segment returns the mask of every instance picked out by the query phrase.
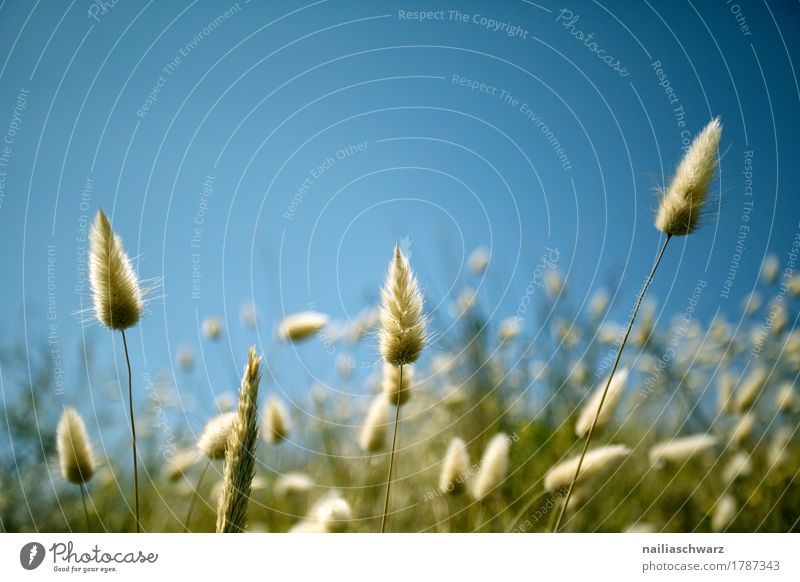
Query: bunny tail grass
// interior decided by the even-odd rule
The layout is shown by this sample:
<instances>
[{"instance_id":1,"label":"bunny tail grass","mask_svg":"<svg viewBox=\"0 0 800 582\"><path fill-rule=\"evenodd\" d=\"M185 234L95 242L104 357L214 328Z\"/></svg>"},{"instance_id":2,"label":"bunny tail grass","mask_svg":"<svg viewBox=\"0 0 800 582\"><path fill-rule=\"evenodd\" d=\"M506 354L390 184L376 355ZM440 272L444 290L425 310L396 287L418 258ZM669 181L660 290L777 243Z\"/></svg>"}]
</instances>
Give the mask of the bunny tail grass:
<instances>
[{"instance_id":1,"label":"bunny tail grass","mask_svg":"<svg viewBox=\"0 0 800 582\"><path fill-rule=\"evenodd\" d=\"M691 234L696 229L707 198L709 187L716 171L718 151L722 130L719 118L714 118L695 138L677 168L673 178L661 199L657 212L655 224L658 229L667 234L679 236Z\"/></svg>"},{"instance_id":2,"label":"bunny tail grass","mask_svg":"<svg viewBox=\"0 0 800 582\"><path fill-rule=\"evenodd\" d=\"M93 454L84 423L78 412L73 407L65 407L57 427L57 449L61 473L65 480L76 485L82 485L91 479L95 471L95 465Z\"/></svg>"},{"instance_id":3,"label":"bunny tail grass","mask_svg":"<svg viewBox=\"0 0 800 582\"><path fill-rule=\"evenodd\" d=\"M89 276L95 315L102 324L113 330L123 330L136 324L140 319L144 301L138 279L122 246L121 238L114 232L105 213L99 209L90 230Z\"/></svg>"},{"instance_id":4,"label":"bunny tail grass","mask_svg":"<svg viewBox=\"0 0 800 582\"><path fill-rule=\"evenodd\" d=\"M396 367L414 363L420 355L425 345L427 320L423 313L423 297L416 278L412 271L408 260L396 244L393 258L390 264L381 295L379 343L379 350L385 361Z\"/></svg>"},{"instance_id":5,"label":"bunny tail grass","mask_svg":"<svg viewBox=\"0 0 800 582\"><path fill-rule=\"evenodd\" d=\"M573 477L568 488L566 496L560 508L554 527L552 532L558 532L580 471L599 419L602 408L621 357L643 299L659 265L672 235L668 234L649 275L638 297L621 345L617 352L613 366L605 385L602 396L599 401L593 421L589 430Z\"/></svg>"},{"instance_id":6,"label":"bunny tail grass","mask_svg":"<svg viewBox=\"0 0 800 582\"><path fill-rule=\"evenodd\" d=\"M216 528L217 533L237 533L244 532L247 526L248 506L252 483L255 473L255 452L258 433L257 420L257 402L260 377L260 359L256 354L255 348L251 346L248 352L248 359L242 379L236 416L226 448L223 487L219 501Z\"/></svg>"}]
</instances>

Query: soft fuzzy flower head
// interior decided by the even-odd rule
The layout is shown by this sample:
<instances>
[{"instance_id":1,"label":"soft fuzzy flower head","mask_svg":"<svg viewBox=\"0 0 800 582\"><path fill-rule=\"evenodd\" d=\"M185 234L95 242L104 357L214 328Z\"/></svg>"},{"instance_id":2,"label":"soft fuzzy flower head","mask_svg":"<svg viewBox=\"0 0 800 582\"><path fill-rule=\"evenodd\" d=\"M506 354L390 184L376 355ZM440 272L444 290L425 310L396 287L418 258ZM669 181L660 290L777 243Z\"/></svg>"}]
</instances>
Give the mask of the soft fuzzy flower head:
<instances>
[{"instance_id":1,"label":"soft fuzzy flower head","mask_svg":"<svg viewBox=\"0 0 800 582\"><path fill-rule=\"evenodd\" d=\"M783 383L776 394L775 403L777 409L782 412L792 412L797 406L797 397L794 386L791 382Z\"/></svg>"},{"instance_id":2,"label":"soft fuzzy flower head","mask_svg":"<svg viewBox=\"0 0 800 582\"><path fill-rule=\"evenodd\" d=\"M121 240L113 230L107 216L102 210L98 210L95 220L90 228L89 239L90 244L89 275L95 316L105 326L114 330L123 330L134 325L139 321L144 304L142 291L130 261L123 248Z\"/></svg>"},{"instance_id":3,"label":"soft fuzzy flower head","mask_svg":"<svg viewBox=\"0 0 800 582\"><path fill-rule=\"evenodd\" d=\"M352 511L348 502L337 495L330 495L317 504L313 512L313 518L321 527L325 532L332 533L338 533L348 531L352 517Z\"/></svg>"},{"instance_id":4,"label":"soft fuzzy flower head","mask_svg":"<svg viewBox=\"0 0 800 582\"><path fill-rule=\"evenodd\" d=\"M666 234L679 236L690 234L697 228L716 169L718 152L722 129L719 118L715 118L697 135L677 167L674 177L662 197L656 216L656 227Z\"/></svg>"},{"instance_id":5,"label":"soft fuzzy flower head","mask_svg":"<svg viewBox=\"0 0 800 582\"><path fill-rule=\"evenodd\" d=\"M395 366L401 366L415 362L421 353L426 343L426 333L427 321L423 311L423 297L417 281L406 258L396 245L381 294L379 341L379 350L385 361Z\"/></svg>"},{"instance_id":6,"label":"soft fuzzy flower head","mask_svg":"<svg viewBox=\"0 0 800 582\"><path fill-rule=\"evenodd\" d=\"M721 371L718 380L718 404L720 412L730 412L731 408L733 391L736 384L736 377L731 373L727 371Z\"/></svg>"},{"instance_id":7,"label":"soft fuzzy flower head","mask_svg":"<svg viewBox=\"0 0 800 582\"><path fill-rule=\"evenodd\" d=\"M486 270L490 260L490 251L485 247L477 247L470 255L467 262L468 267L473 274L480 275Z\"/></svg>"},{"instance_id":8,"label":"soft fuzzy flower head","mask_svg":"<svg viewBox=\"0 0 800 582\"><path fill-rule=\"evenodd\" d=\"M744 412L752 408L760 394L764 389L769 379L769 373L765 367L757 366L745 379L741 384L734 397L733 410L736 412Z\"/></svg>"},{"instance_id":9,"label":"soft fuzzy flower head","mask_svg":"<svg viewBox=\"0 0 800 582\"><path fill-rule=\"evenodd\" d=\"M742 311L745 316L751 316L755 314L761 306L763 302L763 297L758 291L754 291L745 297L742 303Z\"/></svg>"},{"instance_id":10,"label":"soft fuzzy flower head","mask_svg":"<svg viewBox=\"0 0 800 582\"><path fill-rule=\"evenodd\" d=\"M264 413L264 438L271 443L278 443L288 437L291 429L291 424L288 412L283 403L272 395L267 400Z\"/></svg>"},{"instance_id":11,"label":"soft fuzzy flower head","mask_svg":"<svg viewBox=\"0 0 800 582\"><path fill-rule=\"evenodd\" d=\"M278 335L282 341L290 341L294 342L303 340L313 336L325 328L329 320L328 316L314 311L306 311L287 316L281 323L278 330Z\"/></svg>"},{"instance_id":12,"label":"soft fuzzy flower head","mask_svg":"<svg viewBox=\"0 0 800 582\"><path fill-rule=\"evenodd\" d=\"M730 458L723 471L722 476L723 481L727 484L729 484L740 478L749 476L752 471L752 462L749 454L739 450L734 456Z\"/></svg>"},{"instance_id":13,"label":"soft fuzzy flower head","mask_svg":"<svg viewBox=\"0 0 800 582\"><path fill-rule=\"evenodd\" d=\"M274 495L282 498L307 493L313 486L313 482L310 476L304 473L296 472L291 472L282 475L278 478L274 486L273 491Z\"/></svg>"},{"instance_id":14,"label":"soft fuzzy flower head","mask_svg":"<svg viewBox=\"0 0 800 582\"><path fill-rule=\"evenodd\" d=\"M506 343L515 339L519 334L521 326L521 318L516 316L512 316L501 321L498 327L498 335L501 343Z\"/></svg>"},{"instance_id":15,"label":"soft fuzzy flower head","mask_svg":"<svg viewBox=\"0 0 800 582\"><path fill-rule=\"evenodd\" d=\"M595 431L602 430L612 418L615 410L622 397L629 371L625 368L617 370L608 387L605 398L601 408L600 403L603 397L607 381L606 379L597 387L584 406L576 424L575 432L578 437L584 437L589 431L599 410Z\"/></svg>"},{"instance_id":16,"label":"soft fuzzy flower head","mask_svg":"<svg viewBox=\"0 0 800 582\"><path fill-rule=\"evenodd\" d=\"M726 494L719 499L715 507L711 522L711 527L714 532L722 532L728 528L735 518L738 511L738 505L734 497L730 494Z\"/></svg>"},{"instance_id":17,"label":"soft fuzzy flower head","mask_svg":"<svg viewBox=\"0 0 800 582\"><path fill-rule=\"evenodd\" d=\"M236 412L224 412L210 419L206 425L204 430L198 439L197 446L209 460L219 460L225 458L225 452L228 440L236 418Z\"/></svg>"},{"instance_id":18,"label":"soft fuzzy flower head","mask_svg":"<svg viewBox=\"0 0 800 582\"><path fill-rule=\"evenodd\" d=\"M364 452L373 453L381 450L385 447L387 429L389 420L389 405L383 393L374 398L368 410L364 424L361 430L359 442L361 448Z\"/></svg>"},{"instance_id":19,"label":"soft fuzzy flower head","mask_svg":"<svg viewBox=\"0 0 800 582\"><path fill-rule=\"evenodd\" d=\"M761 270L760 275L765 284L771 285L776 282L780 269L780 262L778 257L774 254L769 254L764 259Z\"/></svg>"},{"instance_id":20,"label":"soft fuzzy flower head","mask_svg":"<svg viewBox=\"0 0 800 582\"><path fill-rule=\"evenodd\" d=\"M381 388L388 402L393 405L400 406L406 403L411 395L411 388L414 380L415 372L414 368L409 365L403 366L402 371L402 386L400 382L401 369L400 368L384 362L382 374Z\"/></svg>"},{"instance_id":21,"label":"soft fuzzy flower head","mask_svg":"<svg viewBox=\"0 0 800 582\"><path fill-rule=\"evenodd\" d=\"M475 499L482 499L502 483L506 477L509 462L510 440L505 433L498 433L489 442L483 454L478 472L471 484L471 493Z\"/></svg>"},{"instance_id":22,"label":"soft fuzzy flower head","mask_svg":"<svg viewBox=\"0 0 800 582\"><path fill-rule=\"evenodd\" d=\"M179 346L176 356L176 362L180 368L187 372L191 371L194 365L194 354L192 349L188 346Z\"/></svg>"},{"instance_id":23,"label":"soft fuzzy flower head","mask_svg":"<svg viewBox=\"0 0 800 582\"><path fill-rule=\"evenodd\" d=\"M194 449L180 451L170 457L164 468L164 473L169 481L176 482L186 475L196 463L199 457L198 452Z\"/></svg>"},{"instance_id":24,"label":"soft fuzzy flower head","mask_svg":"<svg viewBox=\"0 0 800 582\"><path fill-rule=\"evenodd\" d=\"M57 450L61 472L64 479L73 484L81 485L89 481L95 472L95 464L91 445L89 441L83 420L74 408L65 407L57 427Z\"/></svg>"},{"instance_id":25,"label":"soft fuzzy flower head","mask_svg":"<svg viewBox=\"0 0 800 582\"><path fill-rule=\"evenodd\" d=\"M594 319L598 319L604 316L610 303L610 295L607 289L598 289L593 295L589 304L589 314Z\"/></svg>"},{"instance_id":26,"label":"soft fuzzy flower head","mask_svg":"<svg viewBox=\"0 0 800 582\"><path fill-rule=\"evenodd\" d=\"M730 436L730 444L735 447L741 446L749 439L755 425L756 419L754 412L749 412L741 416L731 431Z\"/></svg>"},{"instance_id":27,"label":"soft fuzzy flower head","mask_svg":"<svg viewBox=\"0 0 800 582\"><path fill-rule=\"evenodd\" d=\"M240 319L242 324L249 329L254 329L258 327L259 319L258 311L256 305L253 303L246 303L241 305L240 310Z\"/></svg>"},{"instance_id":28,"label":"soft fuzzy flower head","mask_svg":"<svg viewBox=\"0 0 800 582\"><path fill-rule=\"evenodd\" d=\"M201 330L204 337L212 341L218 340L222 333L222 324L219 318L215 316L210 316L203 321Z\"/></svg>"},{"instance_id":29,"label":"soft fuzzy flower head","mask_svg":"<svg viewBox=\"0 0 800 582\"><path fill-rule=\"evenodd\" d=\"M226 448L222 490L218 503L216 533L236 533L245 531L247 526L249 499L254 484L256 443L258 435L257 417L258 403L258 392L260 380L260 359L252 345L248 351L248 357L241 383L235 419L231 430Z\"/></svg>"},{"instance_id":30,"label":"soft fuzzy flower head","mask_svg":"<svg viewBox=\"0 0 800 582\"><path fill-rule=\"evenodd\" d=\"M445 456L439 480L439 487L442 492L451 493L458 493L463 490L469 468L469 456L467 450L466 444L460 437L454 437L449 444Z\"/></svg>"},{"instance_id":31,"label":"soft fuzzy flower head","mask_svg":"<svg viewBox=\"0 0 800 582\"><path fill-rule=\"evenodd\" d=\"M630 454L630 449L623 445L608 445L588 451L583 461L576 485L585 483L593 478L598 476L618 463ZM545 475L544 486L547 491L552 492L568 487L572 481L579 463L580 455L577 455L555 466Z\"/></svg>"},{"instance_id":32,"label":"soft fuzzy flower head","mask_svg":"<svg viewBox=\"0 0 800 582\"><path fill-rule=\"evenodd\" d=\"M683 463L713 448L717 443L717 439L711 435L703 433L673 439L668 441L663 441L653 446L649 452L649 459L652 464L657 467L661 467L666 463L673 463L678 464Z\"/></svg>"},{"instance_id":33,"label":"soft fuzzy flower head","mask_svg":"<svg viewBox=\"0 0 800 582\"><path fill-rule=\"evenodd\" d=\"M546 292L551 299L554 299L564 292L565 284L564 277L558 269L550 268L544 274L544 287Z\"/></svg>"},{"instance_id":34,"label":"soft fuzzy flower head","mask_svg":"<svg viewBox=\"0 0 800 582\"><path fill-rule=\"evenodd\" d=\"M784 466L790 459L788 448L793 436L794 431L794 427L788 425L784 425L777 429L771 439L767 451L767 457L770 469L775 469Z\"/></svg>"}]
</instances>

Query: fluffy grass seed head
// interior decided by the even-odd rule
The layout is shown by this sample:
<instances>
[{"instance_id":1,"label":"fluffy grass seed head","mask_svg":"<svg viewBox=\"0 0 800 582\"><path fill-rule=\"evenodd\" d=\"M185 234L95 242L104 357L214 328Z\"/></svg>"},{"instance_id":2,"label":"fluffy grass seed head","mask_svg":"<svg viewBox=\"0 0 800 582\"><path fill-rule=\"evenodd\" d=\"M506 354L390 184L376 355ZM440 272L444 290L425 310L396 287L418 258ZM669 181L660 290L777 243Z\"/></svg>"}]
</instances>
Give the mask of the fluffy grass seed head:
<instances>
[{"instance_id":1,"label":"fluffy grass seed head","mask_svg":"<svg viewBox=\"0 0 800 582\"><path fill-rule=\"evenodd\" d=\"M407 402L411 395L411 388L414 380L415 372L413 367L409 365L403 366L402 373L402 387L400 383L400 368L385 362L384 363L382 373L381 387L385 397L390 404L397 406L401 406Z\"/></svg>"},{"instance_id":2,"label":"fluffy grass seed head","mask_svg":"<svg viewBox=\"0 0 800 582\"><path fill-rule=\"evenodd\" d=\"M490 251L485 247L477 247L470 255L467 262L467 266L474 275L480 275L484 273L490 261Z\"/></svg>"},{"instance_id":3,"label":"fluffy grass seed head","mask_svg":"<svg viewBox=\"0 0 800 582\"><path fill-rule=\"evenodd\" d=\"M210 316L203 321L201 331L204 337L209 340L214 341L218 340L222 333L222 324L219 318L215 316Z\"/></svg>"},{"instance_id":4,"label":"fluffy grass seed head","mask_svg":"<svg viewBox=\"0 0 800 582\"><path fill-rule=\"evenodd\" d=\"M278 330L278 334L281 340L293 342L301 341L313 336L325 328L329 320L328 316L324 314L312 311L306 311L287 316L280 324Z\"/></svg>"},{"instance_id":5,"label":"fluffy grass seed head","mask_svg":"<svg viewBox=\"0 0 800 582\"><path fill-rule=\"evenodd\" d=\"M276 444L287 438L291 430L291 424L288 412L283 403L274 396L270 396L267 400L264 412L264 437L268 442Z\"/></svg>"},{"instance_id":6,"label":"fluffy grass seed head","mask_svg":"<svg viewBox=\"0 0 800 582\"><path fill-rule=\"evenodd\" d=\"M780 269L780 260L776 255L771 253L766 256L762 264L760 275L764 283L768 285L774 284L777 280Z\"/></svg>"},{"instance_id":7,"label":"fluffy grass seed head","mask_svg":"<svg viewBox=\"0 0 800 582\"><path fill-rule=\"evenodd\" d=\"M449 444L445 456L439 480L439 488L442 492L455 494L463 490L469 468L469 457L466 444L460 437L454 437Z\"/></svg>"},{"instance_id":8,"label":"fluffy grass seed head","mask_svg":"<svg viewBox=\"0 0 800 582\"><path fill-rule=\"evenodd\" d=\"M187 474L197 462L199 458L198 450L193 449L182 450L170 457L164 468L164 474L170 482L177 482Z\"/></svg>"},{"instance_id":9,"label":"fluffy grass seed head","mask_svg":"<svg viewBox=\"0 0 800 582\"><path fill-rule=\"evenodd\" d=\"M763 297L758 291L754 291L747 295L742 302L742 313L747 317L754 315L760 308L763 303Z\"/></svg>"},{"instance_id":10,"label":"fluffy grass seed head","mask_svg":"<svg viewBox=\"0 0 800 582\"><path fill-rule=\"evenodd\" d=\"M724 494L718 501L714 509L711 522L711 527L714 532L721 532L727 529L731 524L735 518L738 511L738 505L734 497L730 494Z\"/></svg>"},{"instance_id":11,"label":"fluffy grass seed head","mask_svg":"<svg viewBox=\"0 0 800 582\"><path fill-rule=\"evenodd\" d=\"M306 493L314 486L313 481L310 476L304 473L296 472L291 472L282 475L278 478L273 488L273 492L276 497L282 498L299 495Z\"/></svg>"},{"instance_id":12,"label":"fluffy grass seed head","mask_svg":"<svg viewBox=\"0 0 800 582\"><path fill-rule=\"evenodd\" d=\"M557 299L564 291L565 287L565 283L563 275L558 269L552 268L545 271L543 279L544 287L547 294L551 299Z\"/></svg>"},{"instance_id":13,"label":"fluffy grass seed head","mask_svg":"<svg viewBox=\"0 0 800 582\"><path fill-rule=\"evenodd\" d=\"M216 527L217 533L235 533L244 532L247 528L248 505L255 473L255 456L258 431L257 423L258 393L260 378L260 359L256 353L255 348L251 346L248 352L248 360L245 367L240 389L236 415L226 449L222 491L219 498Z\"/></svg>"},{"instance_id":14,"label":"fluffy grass seed head","mask_svg":"<svg viewBox=\"0 0 800 582\"><path fill-rule=\"evenodd\" d=\"M594 319L599 319L604 316L609 306L611 297L608 290L601 288L594 293L589 304L589 314Z\"/></svg>"},{"instance_id":15,"label":"fluffy grass seed head","mask_svg":"<svg viewBox=\"0 0 800 582\"><path fill-rule=\"evenodd\" d=\"M314 521L321 526L323 531L330 533L337 533L346 532L349 528L352 517L352 511L348 502L337 495L329 495L317 504L313 512Z\"/></svg>"},{"instance_id":16,"label":"fluffy grass seed head","mask_svg":"<svg viewBox=\"0 0 800 582\"><path fill-rule=\"evenodd\" d=\"M413 363L418 359L426 343L426 333L427 321L423 311L423 297L416 278L412 271L408 260L396 245L381 294L379 341L379 350L384 360L394 366L402 366Z\"/></svg>"},{"instance_id":17,"label":"fluffy grass seed head","mask_svg":"<svg viewBox=\"0 0 800 582\"><path fill-rule=\"evenodd\" d=\"M740 413L748 410L752 408L756 400L765 387L769 377L768 371L762 367L756 367L746 378L734 396L733 410Z\"/></svg>"},{"instance_id":18,"label":"fluffy grass seed head","mask_svg":"<svg viewBox=\"0 0 800 582\"><path fill-rule=\"evenodd\" d=\"M754 413L749 412L741 416L731 431L730 436L730 444L735 447L741 447L749 438L755 425L756 419Z\"/></svg>"},{"instance_id":19,"label":"fluffy grass seed head","mask_svg":"<svg viewBox=\"0 0 800 582\"><path fill-rule=\"evenodd\" d=\"M95 471L95 464L91 445L89 441L84 423L81 417L73 407L65 407L57 427L57 449L61 473L65 480L73 484L82 485L91 479Z\"/></svg>"},{"instance_id":20,"label":"fluffy grass seed head","mask_svg":"<svg viewBox=\"0 0 800 582\"><path fill-rule=\"evenodd\" d=\"M113 230L105 213L100 208L89 232L90 251L89 256L89 276L93 299L93 307L95 315L102 324L113 330L123 330L136 324L140 319L144 303L142 290L129 258L123 248L121 239Z\"/></svg>"},{"instance_id":21,"label":"fluffy grass seed head","mask_svg":"<svg viewBox=\"0 0 800 582\"><path fill-rule=\"evenodd\" d=\"M736 376L727 371L721 371L718 380L718 406L720 412L730 412L732 407L732 397L736 381Z\"/></svg>"},{"instance_id":22,"label":"fluffy grass seed head","mask_svg":"<svg viewBox=\"0 0 800 582\"><path fill-rule=\"evenodd\" d=\"M512 316L501 321L498 327L498 334L501 345L512 341L519 335L521 324L521 318L516 316Z\"/></svg>"},{"instance_id":23,"label":"fluffy grass seed head","mask_svg":"<svg viewBox=\"0 0 800 582\"><path fill-rule=\"evenodd\" d=\"M198 447L207 458L211 460L217 460L224 459L227 443L236 418L236 412L224 412L213 417L207 423L197 442Z\"/></svg>"},{"instance_id":24,"label":"fluffy grass seed head","mask_svg":"<svg viewBox=\"0 0 800 582\"><path fill-rule=\"evenodd\" d=\"M668 463L681 464L713 448L717 443L716 437L705 433L671 439L673 440L663 441L653 446L649 452L649 459L652 465L656 467L661 467Z\"/></svg>"},{"instance_id":25,"label":"fluffy grass seed head","mask_svg":"<svg viewBox=\"0 0 800 582\"><path fill-rule=\"evenodd\" d=\"M498 433L489 442L483 454L478 472L471 484L471 493L476 500L482 499L502 483L506 476L509 462L510 438L504 433Z\"/></svg>"},{"instance_id":26,"label":"fluffy grass seed head","mask_svg":"<svg viewBox=\"0 0 800 582\"><path fill-rule=\"evenodd\" d=\"M176 356L176 362L181 369L186 372L190 372L194 366L194 354L190 346L179 346Z\"/></svg>"},{"instance_id":27,"label":"fluffy grass seed head","mask_svg":"<svg viewBox=\"0 0 800 582\"><path fill-rule=\"evenodd\" d=\"M752 472L752 463L750 455L743 451L739 451L728 461L723 470L722 476L723 480L726 484L730 484L740 478L749 476Z\"/></svg>"},{"instance_id":28,"label":"fluffy grass seed head","mask_svg":"<svg viewBox=\"0 0 800 582\"><path fill-rule=\"evenodd\" d=\"M595 430L600 431L610 422L623 394L628 374L627 368L622 368L616 372L609 385L606 396L601 409L600 405L607 380L598 385L583 408L576 424L575 433L580 438L588 434L598 410L600 410Z\"/></svg>"},{"instance_id":29,"label":"fluffy grass seed head","mask_svg":"<svg viewBox=\"0 0 800 582\"><path fill-rule=\"evenodd\" d=\"M384 395L380 394L374 398L369 407L364 424L361 430L359 442L361 448L364 452L373 453L380 451L384 448L386 441L386 437L389 420L389 405L387 400Z\"/></svg>"},{"instance_id":30,"label":"fluffy grass seed head","mask_svg":"<svg viewBox=\"0 0 800 582\"><path fill-rule=\"evenodd\" d=\"M770 469L776 469L782 467L788 463L790 458L788 447L793 437L794 427L785 424L776 430L770 441L767 452L767 457Z\"/></svg>"},{"instance_id":31,"label":"fluffy grass seed head","mask_svg":"<svg viewBox=\"0 0 800 582\"><path fill-rule=\"evenodd\" d=\"M778 410L782 412L791 412L797 407L797 396L793 385L791 382L787 382L782 384L777 393L775 399L775 403Z\"/></svg>"},{"instance_id":32,"label":"fluffy grass seed head","mask_svg":"<svg viewBox=\"0 0 800 582\"><path fill-rule=\"evenodd\" d=\"M588 451L581 466L581 470L575 485L583 484L600 475L630 454L630 449L623 445L608 445ZM554 492L570 486L581 457L577 455L555 466L545 475L544 486L547 491Z\"/></svg>"},{"instance_id":33,"label":"fluffy grass seed head","mask_svg":"<svg viewBox=\"0 0 800 582\"><path fill-rule=\"evenodd\" d=\"M658 229L667 234L679 236L691 234L697 227L717 165L718 150L721 137L722 128L719 118L714 118L695 138L679 164L672 180L662 197L657 211L655 224Z\"/></svg>"}]
</instances>

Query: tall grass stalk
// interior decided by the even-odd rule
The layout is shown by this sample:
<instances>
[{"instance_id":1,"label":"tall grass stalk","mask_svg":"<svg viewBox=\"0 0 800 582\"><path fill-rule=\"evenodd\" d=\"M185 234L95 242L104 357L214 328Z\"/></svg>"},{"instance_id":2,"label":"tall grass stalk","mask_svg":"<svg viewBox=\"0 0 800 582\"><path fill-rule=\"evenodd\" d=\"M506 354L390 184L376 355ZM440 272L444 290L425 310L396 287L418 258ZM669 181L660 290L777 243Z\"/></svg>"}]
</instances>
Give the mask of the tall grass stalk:
<instances>
[{"instance_id":1,"label":"tall grass stalk","mask_svg":"<svg viewBox=\"0 0 800 582\"><path fill-rule=\"evenodd\" d=\"M184 531L188 533L191 532L190 524L196 500L200 495L200 488L211 464L211 461L207 461L199 476L192 494L186 517L184 523Z\"/></svg>"},{"instance_id":2,"label":"tall grass stalk","mask_svg":"<svg viewBox=\"0 0 800 582\"><path fill-rule=\"evenodd\" d=\"M380 532L385 534L385 529L387 517L393 469L400 412L399 398L395 403L395 416L393 428L393 432L388 471L383 511L382 515ZM399 365L399 380L398 384L402 389L403 383L403 365Z\"/></svg>"},{"instance_id":3,"label":"tall grass stalk","mask_svg":"<svg viewBox=\"0 0 800 582\"><path fill-rule=\"evenodd\" d=\"M659 265L672 235L668 233L649 275L638 297L621 344L619 348L611 371L605 385L604 390L589 430L586 437L576 470L559 511L553 530L554 532L558 532L580 471L599 419L602 408L622 355L643 299Z\"/></svg>"},{"instance_id":4,"label":"tall grass stalk","mask_svg":"<svg viewBox=\"0 0 800 582\"><path fill-rule=\"evenodd\" d=\"M112 331L119 330L122 335L128 374L129 409L133 449L136 531L141 532L137 457L137 448L132 390L132 372L125 333L125 329L134 326L140 319L144 304L143 293L138 278L124 249L120 238L113 230L110 222L103 211L99 209L89 232L90 247L89 270L95 318Z\"/></svg>"},{"instance_id":5,"label":"tall grass stalk","mask_svg":"<svg viewBox=\"0 0 800 582\"><path fill-rule=\"evenodd\" d=\"M86 488L84 482L80 486L82 504L84 512L86 524L86 529L87 533L91 531L91 526L90 521L89 514L86 501Z\"/></svg>"},{"instance_id":6,"label":"tall grass stalk","mask_svg":"<svg viewBox=\"0 0 800 582\"><path fill-rule=\"evenodd\" d=\"M121 331L128 373L128 399L132 440L132 457L134 473L135 512L136 526L137 533L141 532L139 493L138 462L137 447L137 441L135 425L135 420L132 391L132 370L130 362L125 332L123 328Z\"/></svg>"},{"instance_id":7,"label":"tall grass stalk","mask_svg":"<svg viewBox=\"0 0 800 582\"><path fill-rule=\"evenodd\" d=\"M381 293L380 326L378 337L379 350L385 362L398 368L397 386L392 386L392 378L384 376L384 392L396 408L391 451L383 512L381 522L381 534L385 531L399 420L399 409L408 395L403 383L403 367L408 364L413 364L419 357L427 341L427 319L423 312L424 301L417 280L412 271L408 260L400 250L396 244Z\"/></svg>"}]
</instances>

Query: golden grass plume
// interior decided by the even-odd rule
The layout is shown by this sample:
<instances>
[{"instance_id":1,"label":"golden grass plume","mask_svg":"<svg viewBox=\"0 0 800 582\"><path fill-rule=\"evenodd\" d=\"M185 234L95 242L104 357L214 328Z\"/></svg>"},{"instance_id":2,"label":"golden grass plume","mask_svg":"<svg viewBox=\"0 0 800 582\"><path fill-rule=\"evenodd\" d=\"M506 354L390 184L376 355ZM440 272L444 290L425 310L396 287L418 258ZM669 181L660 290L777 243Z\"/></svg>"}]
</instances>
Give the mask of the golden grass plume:
<instances>
[{"instance_id":1,"label":"golden grass plume","mask_svg":"<svg viewBox=\"0 0 800 582\"><path fill-rule=\"evenodd\" d=\"M630 449L623 444L604 446L588 451L581 466L581 471L575 483L576 485L584 483L606 471L625 458L630 454ZM544 486L547 491L553 492L569 486L575 474L580 458L579 454L556 465L545 475Z\"/></svg>"},{"instance_id":2,"label":"golden grass plume","mask_svg":"<svg viewBox=\"0 0 800 582\"><path fill-rule=\"evenodd\" d=\"M412 271L408 260L400 251L399 246L395 245L394 255L391 261L381 294L379 342L379 350L384 360L395 366L401 366L413 363L417 360L426 343L426 318L423 312L423 297L416 278Z\"/></svg>"},{"instance_id":3,"label":"golden grass plume","mask_svg":"<svg viewBox=\"0 0 800 582\"><path fill-rule=\"evenodd\" d=\"M114 231L105 213L100 208L89 232L90 251L89 256L89 276L93 299L93 309L98 320L109 329L122 330L135 325L140 319L144 303L139 281L123 248L121 240Z\"/></svg>"},{"instance_id":4,"label":"golden grass plume","mask_svg":"<svg viewBox=\"0 0 800 582\"><path fill-rule=\"evenodd\" d=\"M57 427L57 449L61 473L65 480L73 484L82 485L91 479L95 471L95 463L92 448L88 438L84 423L78 412L73 407L65 407Z\"/></svg>"},{"instance_id":5,"label":"golden grass plume","mask_svg":"<svg viewBox=\"0 0 800 582\"><path fill-rule=\"evenodd\" d=\"M691 234L698 226L700 216L706 201L710 185L716 172L718 151L722 129L719 118L714 118L695 138L679 164L672 180L662 197L657 211L655 224L658 229L667 234L679 236Z\"/></svg>"},{"instance_id":6,"label":"golden grass plume","mask_svg":"<svg viewBox=\"0 0 800 582\"><path fill-rule=\"evenodd\" d=\"M252 484L255 473L255 455L258 432L257 421L257 403L260 378L260 359L256 353L255 348L251 346L248 352L248 360L245 367L240 390L235 422L231 431L226 449L223 488L219 499L216 528L217 533L232 533L245 532L247 525L248 507Z\"/></svg>"}]
</instances>

